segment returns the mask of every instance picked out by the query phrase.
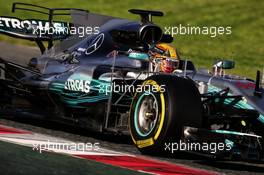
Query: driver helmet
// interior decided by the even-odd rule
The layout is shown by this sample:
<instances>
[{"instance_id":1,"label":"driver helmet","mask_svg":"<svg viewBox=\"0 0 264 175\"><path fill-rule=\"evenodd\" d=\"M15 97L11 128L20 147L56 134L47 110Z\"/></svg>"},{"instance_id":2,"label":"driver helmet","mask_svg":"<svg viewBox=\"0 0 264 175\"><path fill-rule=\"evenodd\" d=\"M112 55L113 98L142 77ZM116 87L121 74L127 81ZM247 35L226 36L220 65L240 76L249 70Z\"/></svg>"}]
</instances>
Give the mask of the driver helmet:
<instances>
[{"instance_id":1,"label":"driver helmet","mask_svg":"<svg viewBox=\"0 0 264 175\"><path fill-rule=\"evenodd\" d=\"M159 68L160 71L166 73L171 73L175 70L178 69L179 65L179 59L176 50L172 45L165 43L158 43L160 44L156 44L152 52L155 60L155 58L157 58L161 59L160 67Z\"/></svg>"}]
</instances>

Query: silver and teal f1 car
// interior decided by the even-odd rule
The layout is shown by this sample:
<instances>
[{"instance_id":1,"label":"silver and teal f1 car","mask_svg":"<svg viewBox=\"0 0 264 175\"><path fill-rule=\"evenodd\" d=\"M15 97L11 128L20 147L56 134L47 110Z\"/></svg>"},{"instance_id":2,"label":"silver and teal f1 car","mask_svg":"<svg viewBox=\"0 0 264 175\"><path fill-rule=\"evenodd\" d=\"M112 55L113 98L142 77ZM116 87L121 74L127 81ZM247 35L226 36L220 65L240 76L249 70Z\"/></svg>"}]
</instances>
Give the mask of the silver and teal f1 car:
<instances>
[{"instance_id":1,"label":"silver and teal f1 car","mask_svg":"<svg viewBox=\"0 0 264 175\"><path fill-rule=\"evenodd\" d=\"M1 94L0 103L0 113L3 115L39 117L49 120L68 123L74 126L88 128L100 132L110 132L130 135L137 148L143 153L154 154L165 152L182 150L196 152L217 157L230 158L239 157L245 159L263 160L264 112L264 99L259 70L255 81L245 78L225 74L224 70L234 68L234 62L221 60L215 64L213 71L197 70L191 61L180 59L177 70L169 74L155 71L150 52L157 43L172 43L172 37L163 33L161 28L152 22L152 16L163 16L162 12L131 9L130 12L141 16L141 21L134 21L91 13L85 10L62 8L49 8L23 3L14 3L12 11L24 10L48 15L48 20L24 20L8 17L1 17L0 32L10 36L35 41L43 54L38 58L32 58L26 67L0 58L0 90ZM76 33L63 33L61 27L66 27L67 32L70 27L95 29L94 31L82 37ZM63 22L54 20L54 18L62 15L71 16L72 22ZM182 143L186 144L183 150L179 147ZM212 145L218 148L211 151ZM47 48L43 42L47 41ZM44 26L48 25L48 31Z\"/></svg>"}]
</instances>

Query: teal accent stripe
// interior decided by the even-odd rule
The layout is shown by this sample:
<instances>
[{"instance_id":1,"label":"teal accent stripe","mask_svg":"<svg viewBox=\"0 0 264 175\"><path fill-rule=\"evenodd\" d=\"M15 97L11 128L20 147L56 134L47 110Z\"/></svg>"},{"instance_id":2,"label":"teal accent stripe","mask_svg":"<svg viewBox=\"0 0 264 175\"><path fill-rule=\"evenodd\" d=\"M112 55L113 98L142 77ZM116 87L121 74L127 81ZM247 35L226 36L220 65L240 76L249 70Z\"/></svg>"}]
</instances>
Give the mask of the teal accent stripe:
<instances>
[{"instance_id":1,"label":"teal accent stripe","mask_svg":"<svg viewBox=\"0 0 264 175\"><path fill-rule=\"evenodd\" d=\"M211 132L222 134L227 134L234 135L245 136L258 137L262 137L260 136L252 134L244 133L243 133L235 131L221 130L211 130Z\"/></svg>"},{"instance_id":2,"label":"teal accent stripe","mask_svg":"<svg viewBox=\"0 0 264 175\"><path fill-rule=\"evenodd\" d=\"M242 109L251 109L249 110L255 109L245 101L244 100L240 100L237 104L234 105L234 107ZM220 91L221 91L221 89L217 87L210 85L208 87L208 92L211 93L216 93ZM228 105L229 104L234 100L230 98L231 99L225 99L224 104ZM233 95L230 93L228 93L228 95Z\"/></svg>"},{"instance_id":3,"label":"teal accent stripe","mask_svg":"<svg viewBox=\"0 0 264 175\"><path fill-rule=\"evenodd\" d=\"M98 91L98 95L96 96L89 96L91 95L83 92L69 91L65 89L65 84L61 83L51 83L49 86L49 90L53 91L54 93L59 95L60 96L60 100L64 102L66 104L70 106L79 108L83 108L82 105L84 103L93 103L109 99L109 95L106 95L105 92L100 92L100 88L103 88L108 86L109 84L108 82L104 82L97 80L92 80L90 86L90 90L95 91L95 92Z\"/></svg>"},{"instance_id":4,"label":"teal accent stripe","mask_svg":"<svg viewBox=\"0 0 264 175\"><path fill-rule=\"evenodd\" d=\"M262 123L264 124L264 116L262 115L260 115L257 119Z\"/></svg>"},{"instance_id":5,"label":"teal accent stripe","mask_svg":"<svg viewBox=\"0 0 264 175\"><path fill-rule=\"evenodd\" d=\"M140 96L136 104L134 115L134 124L136 131L141 137L145 137L149 135L153 130L156 127L151 128L151 130L149 132L145 133L145 134L141 132L138 125L139 117L138 115L139 105L141 102L144 96L151 95L153 96L157 103L157 100L155 96L154 97L153 93L149 92L146 92Z\"/></svg>"}]
</instances>

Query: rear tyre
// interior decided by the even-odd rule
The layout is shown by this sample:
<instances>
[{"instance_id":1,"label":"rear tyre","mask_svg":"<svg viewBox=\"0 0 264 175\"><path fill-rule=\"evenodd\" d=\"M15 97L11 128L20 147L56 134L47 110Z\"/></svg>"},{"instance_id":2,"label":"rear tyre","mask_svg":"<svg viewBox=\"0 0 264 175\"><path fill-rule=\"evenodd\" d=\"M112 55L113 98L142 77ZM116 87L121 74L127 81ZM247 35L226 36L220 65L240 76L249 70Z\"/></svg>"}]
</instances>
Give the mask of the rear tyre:
<instances>
[{"instance_id":1,"label":"rear tyre","mask_svg":"<svg viewBox=\"0 0 264 175\"><path fill-rule=\"evenodd\" d=\"M133 141L136 146L142 153L149 154L155 154L160 153L165 147L165 143L174 142L179 142L182 137L183 130L183 126L190 126L199 128L202 123L202 109L200 93L192 80L190 80L174 76L166 75L156 75L148 78L143 84L141 88L146 91L137 92L134 97L131 107L129 121L130 133Z\"/></svg>"}]
</instances>

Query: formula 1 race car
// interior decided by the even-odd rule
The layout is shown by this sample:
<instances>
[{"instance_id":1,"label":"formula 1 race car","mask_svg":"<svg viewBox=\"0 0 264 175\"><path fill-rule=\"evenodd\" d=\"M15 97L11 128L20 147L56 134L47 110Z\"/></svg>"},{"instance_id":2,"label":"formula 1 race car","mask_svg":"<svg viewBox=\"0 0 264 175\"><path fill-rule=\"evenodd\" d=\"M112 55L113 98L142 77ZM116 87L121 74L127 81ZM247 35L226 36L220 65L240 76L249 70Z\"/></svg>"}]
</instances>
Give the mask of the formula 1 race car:
<instances>
[{"instance_id":1,"label":"formula 1 race car","mask_svg":"<svg viewBox=\"0 0 264 175\"><path fill-rule=\"evenodd\" d=\"M48 20L24 20L8 17L1 17L0 33L15 37L35 41L43 54L38 58L33 58L29 61L28 66L22 66L4 59L0 58L0 90L1 94L0 103L0 114L18 117L34 117L71 124L75 126L87 128L100 132L111 132L119 134L129 134L137 148L142 152L148 154L154 154L169 151L185 150L223 158L263 159L264 113L264 101L263 94L264 90L261 86L260 74L258 70L256 81L232 75L226 75L224 70L234 68L234 61L220 60L213 67L213 71L203 70L197 70L191 61L182 59L175 59L165 54L161 55L152 53L161 51L156 45L160 43L171 43L174 38L163 33L161 28L152 22L152 17L163 16L163 12L132 9L128 12L141 16L141 21L134 21L91 13L83 9L60 8L49 8L23 3L14 3L12 11L22 10L40 13L48 16ZM70 16L72 21L57 21L53 18L61 15ZM158 69L165 61L165 66L174 68L168 72ZM80 36L80 29L85 29L85 35ZM42 43L48 41L47 47Z\"/></svg>"}]
</instances>

